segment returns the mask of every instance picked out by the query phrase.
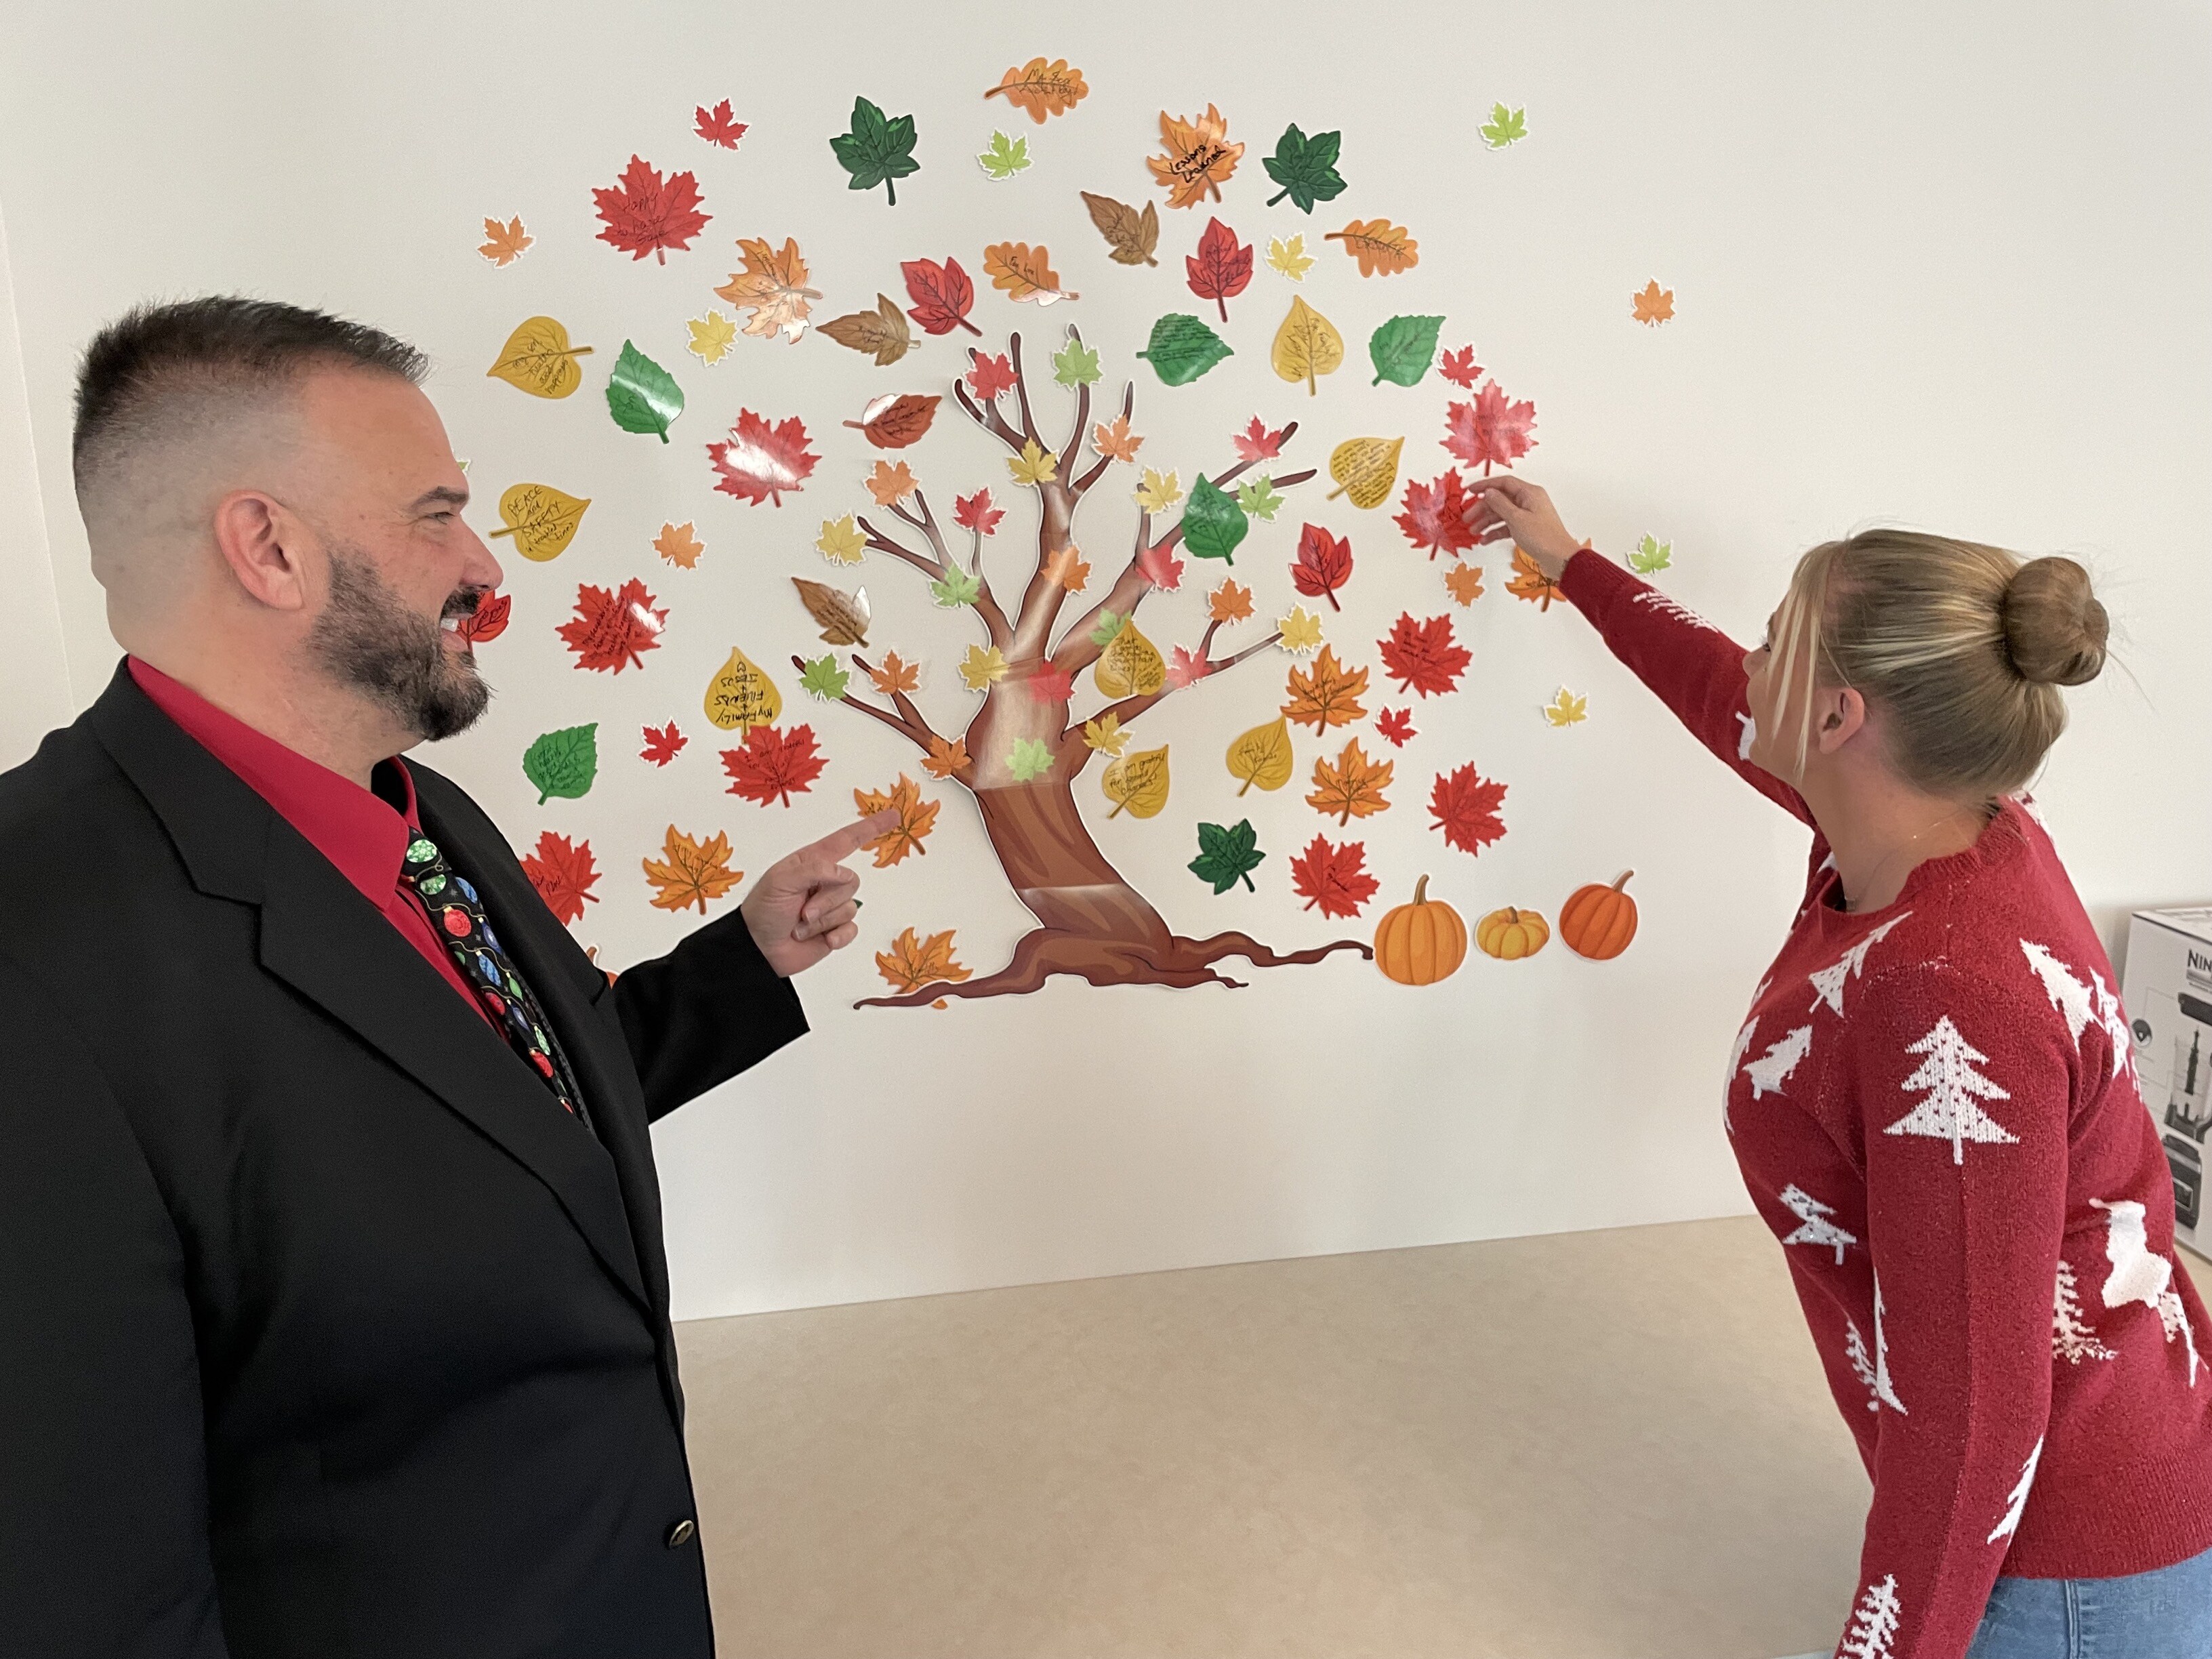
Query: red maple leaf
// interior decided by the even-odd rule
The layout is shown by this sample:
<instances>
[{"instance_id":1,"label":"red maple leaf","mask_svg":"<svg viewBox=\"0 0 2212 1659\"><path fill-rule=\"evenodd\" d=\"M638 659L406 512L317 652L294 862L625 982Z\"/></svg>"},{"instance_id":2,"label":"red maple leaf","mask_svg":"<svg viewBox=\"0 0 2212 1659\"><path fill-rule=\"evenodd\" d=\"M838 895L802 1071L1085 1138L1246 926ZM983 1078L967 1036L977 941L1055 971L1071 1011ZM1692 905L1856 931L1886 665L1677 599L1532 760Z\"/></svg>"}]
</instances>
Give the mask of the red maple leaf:
<instances>
[{"instance_id":1,"label":"red maple leaf","mask_svg":"<svg viewBox=\"0 0 2212 1659\"><path fill-rule=\"evenodd\" d=\"M598 896L590 890L599 877L588 840L571 843L569 840L550 830L542 831L534 849L520 860L521 868L556 919L565 926L580 919L586 902L598 902Z\"/></svg>"},{"instance_id":2,"label":"red maple leaf","mask_svg":"<svg viewBox=\"0 0 2212 1659\"><path fill-rule=\"evenodd\" d=\"M1148 546L1137 554L1135 562L1140 573L1152 586L1161 590L1172 592L1177 589L1184 567L1183 562L1174 557L1172 547L1164 546Z\"/></svg>"},{"instance_id":3,"label":"red maple leaf","mask_svg":"<svg viewBox=\"0 0 2212 1659\"><path fill-rule=\"evenodd\" d=\"M942 265L927 259L904 261L900 264L910 298L916 302L907 313L932 336L949 333L956 325L980 337L981 331L967 319L975 298L972 283L957 259L949 257Z\"/></svg>"},{"instance_id":4,"label":"red maple leaf","mask_svg":"<svg viewBox=\"0 0 2212 1659\"><path fill-rule=\"evenodd\" d=\"M635 155L614 187L592 190L598 215L606 224L597 238L642 259L649 252L664 265L666 248L684 251L712 217L697 210L701 202L694 175L688 171L675 173L665 179Z\"/></svg>"},{"instance_id":5,"label":"red maple leaf","mask_svg":"<svg viewBox=\"0 0 2212 1659\"><path fill-rule=\"evenodd\" d=\"M1428 549L1431 561L1439 550L1456 556L1475 544L1476 537L1467 523L1467 514L1474 503L1464 495L1461 476L1451 469L1427 486L1409 478L1403 500L1404 509L1395 520L1415 547Z\"/></svg>"},{"instance_id":6,"label":"red maple leaf","mask_svg":"<svg viewBox=\"0 0 2212 1659\"><path fill-rule=\"evenodd\" d=\"M672 762L688 743L688 737L682 733L672 720L664 728L641 727L644 745L640 757L659 767L664 767Z\"/></svg>"},{"instance_id":7,"label":"red maple leaf","mask_svg":"<svg viewBox=\"0 0 2212 1659\"><path fill-rule=\"evenodd\" d=\"M1212 670L1212 665L1201 655L1194 656L1183 647L1172 647L1170 659L1165 670L1166 684L1170 690L1182 690L1207 676Z\"/></svg>"},{"instance_id":8,"label":"red maple leaf","mask_svg":"<svg viewBox=\"0 0 2212 1659\"><path fill-rule=\"evenodd\" d=\"M1483 367L1474 362L1474 348L1472 344L1442 354L1439 364L1439 372L1444 379L1464 388L1474 389L1485 372Z\"/></svg>"},{"instance_id":9,"label":"red maple leaf","mask_svg":"<svg viewBox=\"0 0 2212 1659\"><path fill-rule=\"evenodd\" d=\"M1506 830L1498 811L1508 787L1480 777L1471 763L1448 775L1437 775L1429 807L1436 821L1430 827L1442 830L1448 844L1474 854L1503 836Z\"/></svg>"},{"instance_id":10,"label":"red maple leaf","mask_svg":"<svg viewBox=\"0 0 2212 1659\"><path fill-rule=\"evenodd\" d=\"M988 355L975 352L971 368L964 378L973 394L979 402L988 404L1001 393L1014 387L1018 379L1006 354Z\"/></svg>"},{"instance_id":11,"label":"red maple leaf","mask_svg":"<svg viewBox=\"0 0 2212 1659\"><path fill-rule=\"evenodd\" d=\"M659 647L658 635L666 623L668 611L653 609L653 598L641 580L632 579L613 592L588 584L580 584L574 619L559 625L556 631L577 656L576 668L618 672L627 665L641 665L641 653Z\"/></svg>"},{"instance_id":12,"label":"red maple leaf","mask_svg":"<svg viewBox=\"0 0 2212 1659\"><path fill-rule=\"evenodd\" d=\"M765 806L780 799L787 808L791 792L810 793L811 782L826 769L826 757L819 755L810 726L794 726L787 733L772 726L757 725L746 730L744 748L721 751L721 760L732 781L727 792Z\"/></svg>"},{"instance_id":13,"label":"red maple leaf","mask_svg":"<svg viewBox=\"0 0 2212 1659\"><path fill-rule=\"evenodd\" d=\"M1451 617L1443 614L1418 623L1408 613L1402 613L1388 636L1378 643L1388 673L1400 683L1401 690L1412 690L1424 697L1455 690L1458 678L1471 661L1471 653L1454 641Z\"/></svg>"},{"instance_id":14,"label":"red maple leaf","mask_svg":"<svg viewBox=\"0 0 2212 1659\"><path fill-rule=\"evenodd\" d=\"M1250 245L1240 245L1234 232L1217 217L1211 219L1199 242L1196 254L1186 257L1188 287L1200 299L1215 298L1223 323L1228 322L1224 299L1242 294L1252 278L1254 251Z\"/></svg>"},{"instance_id":15,"label":"red maple leaf","mask_svg":"<svg viewBox=\"0 0 2212 1659\"><path fill-rule=\"evenodd\" d=\"M748 128L747 124L734 121L732 102L726 97L711 110L702 106L695 109L696 136L708 142L733 151Z\"/></svg>"},{"instance_id":16,"label":"red maple leaf","mask_svg":"<svg viewBox=\"0 0 2212 1659\"><path fill-rule=\"evenodd\" d=\"M1535 407L1531 401L1510 402L1494 380L1486 383L1471 404L1455 403L1448 405L1447 435L1442 441L1446 450L1471 465L1480 464L1487 476L1492 463L1507 465L1534 447L1535 441L1528 435L1534 423Z\"/></svg>"},{"instance_id":17,"label":"red maple leaf","mask_svg":"<svg viewBox=\"0 0 2212 1659\"><path fill-rule=\"evenodd\" d=\"M1379 882L1364 870L1364 843L1355 841L1334 847L1319 834L1302 854L1291 859L1294 890L1309 901L1304 908L1318 908L1325 917L1355 917L1378 889Z\"/></svg>"},{"instance_id":18,"label":"red maple leaf","mask_svg":"<svg viewBox=\"0 0 2212 1659\"><path fill-rule=\"evenodd\" d=\"M1066 702L1072 698L1073 684L1072 672L1047 660L1024 680L1024 690L1040 702Z\"/></svg>"},{"instance_id":19,"label":"red maple leaf","mask_svg":"<svg viewBox=\"0 0 2212 1659\"><path fill-rule=\"evenodd\" d=\"M1251 462L1279 456L1288 428L1269 430L1256 414L1245 430L1235 435L1234 443L1240 459Z\"/></svg>"},{"instance_id":20,"label":"red maple leaf","mask_svg":"<svg viewBox=\"0 0 2212 1659\"><path fill-rule=\"evenodd\" d=\"M475 611L458 619L457 630L464 640L472 644L485 642L495 638L505 630L510 617L511 597L497 592L482 594Z\"/></svg>"},{"instance_id":21,"label":"red maple leaf","mask_svg":"<svg viewBox=\"0 0 2212 1659\"><path fill-rule=\"evenodd\" d=\"M807 450L808 434L801 419L793 416L772 428L763 418L743 408L728 441L709 443L707 447L713 467L720 476L715 489L756 505L766 501L780 507L781 491L799 491L820 458Z\"/></svg>"},{"instance_id":22,"label":"red maple leaf","mask_svg":"<svg viewBox=\"0 0 2212 1659\"><path fill-rule=\"evenodd\" d=\"M1300 594L1326 598L1333 609L1341 611L1334 594L1347 581L1352 568L1352 557L1348 538L1339 538L1322 527L1308 522L1303 527L1297 556L1291 568L1294 584Z\"/></svg>"},{"instance_id":23,"label":"red maple leaf","mask_svg":"<svg viewBox=\"0 0 2212 1659\"><path fill-rule=\"evenodd\" d=\"M987 487L967 497L954 496L954 516L959 525L984 536L994 534L996 526L1005 516L1005 511L993 507L990 490Z\"/></svg>"},{"instance_id":24,"label":"red maple leaf","mask_svg":"<svg viewBox=\"0 0 2212 1659\"><path fill-rule=\"evenodd\" d=\"M1384 708L1377 713L1376 726L1378 733L1392 743L1394 746L1401 747L1411 738L1418 734L1411 723L1410 710Z\"/></svg>"}]
</instances>

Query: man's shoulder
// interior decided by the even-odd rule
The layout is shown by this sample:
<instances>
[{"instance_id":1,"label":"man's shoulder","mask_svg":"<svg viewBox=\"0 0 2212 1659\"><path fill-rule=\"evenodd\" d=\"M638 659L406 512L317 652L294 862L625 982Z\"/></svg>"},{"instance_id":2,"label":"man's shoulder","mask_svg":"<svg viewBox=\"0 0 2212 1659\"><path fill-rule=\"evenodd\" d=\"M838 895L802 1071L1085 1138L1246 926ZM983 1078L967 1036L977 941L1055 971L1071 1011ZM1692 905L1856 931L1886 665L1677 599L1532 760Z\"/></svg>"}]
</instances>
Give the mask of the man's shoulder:
<instances>
[{"instance_id":1,"label":"man's shoulder","mask_svg":"<svg viewBox=\"0 0 2212 1659\"><path fill-rule=\"evenodd\" d=\"M164 839L159 818L91 729L89 714L48 733L31 758L0 774L0 915L15 919L53 894L73 894L79 903L96 904L100 895L173 861L161 855Z\"/></svg>"}]
</instances>

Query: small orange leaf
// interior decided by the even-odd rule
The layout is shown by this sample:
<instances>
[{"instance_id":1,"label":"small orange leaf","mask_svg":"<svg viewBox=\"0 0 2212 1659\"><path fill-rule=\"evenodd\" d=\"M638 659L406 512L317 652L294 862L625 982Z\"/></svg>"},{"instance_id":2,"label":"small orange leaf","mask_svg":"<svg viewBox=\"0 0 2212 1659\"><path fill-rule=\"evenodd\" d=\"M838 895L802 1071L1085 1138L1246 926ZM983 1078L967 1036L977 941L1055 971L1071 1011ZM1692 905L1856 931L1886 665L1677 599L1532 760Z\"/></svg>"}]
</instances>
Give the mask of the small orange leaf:
<instances>
[{"instance_id":1,"label":"small orange leaf","mask_svg":"<svg viewBox=\"0 0 2212 1659\"><path fill-rule=\"evenodd\" d=\"M1400 274L1418 264L1418 244L1405 228L1395 226L1387 218L1363 222L1354 219L1341 231L1325 234L1324 240L1341 240L1346 252L1357 258L1362 276Z\"/></svg>"},{"instance_id":2,"label":"small orange leaf","mask_svg":"<svg viewBox=\"0 0 2212 1659\"><path fill-rule=\"evenodd\" d=\"M894 465L878 460L866 481L866 487L879 506L890 507L918 489L918 481L903 460Z\"/></svg>"},{"instance_id":3,"label":"small orange leaf","mask_svg":"<svg viewBox=\"0 0 2212 1659\"><path fill-rule=\"evenodd\" d=\"M651 901L653 907L673 911L696 905L703 915L709 900L720 898L743 879L743 872L728 868L732 848L726 834L719 833L709 841L701 841L681 833L672 823L666 830L662 860L641 860L644 875L656 890Z\"/></svg>"},{"instance_id":4,"label":"small orange leaf","mask_svg":"<svg viewBox=\"0 0 2212 1659\"><path fill-rule=\"evenodd\" d=\"M1337 816L1340 824L1347 824L1353 817L1364 817L1387 810L1390 804L1382 792L1391 783L1395 763L1389 760L1369 761L1357 738L1348 740L1334 767L1324 757L1316 760L1313 777L1316 791L1306 798L1308 804L1326 814Z\"/></svg>"},{"instance_id":5,"label":"small orange leaf","mask_svg":"<svg viewBox=\"0 0 2212 1659\"><path fill-rule=\"evenodd\" d=\"M899 820L894 827L865 845L874 854L876 868L890 867L902 861L910 853L927 853L922 843L933 830L940 803L920 799L918 786L902 773L889 792L854 791L854 796L860 817L865 818L890 807L896 810Z\"/></svg>"},{"instance_id":6,"label":"small orange leaf","mask_svg":"<svg viewBox=\"0 0 2212 1659\"><path fill-rule=\"evenodd\" d=\"M693 522L686 521L681 526L665 522L653 545L662 556L680 568L689 568L696 567L698 557L703 550L703 544L696 538Z\"/></svg>"},{"instance_id":7,"label":"small orange leaf","mask_svg":"<svg viewBox=\"0 0 2212 1659\"><path fill-rule=\"evenodd\" d=\"M1118 416L1110 427L1103 422L1094 424L1091 439L1094 448L1098 454L1110 459L1133 463L1138 451L1145 441L1142 435L1130 433L1128 416Z\"/></svg>"},{"instance_id":8,"label":"small orange leaf","mask_svg":"<svg viewBox=\"0 0 2212 1659\"><path fill-rule=\"evenodd\" d=\"M1444 583L1455 600L1462 606L1470 605L1486 591L1481 580L1483 570L1481 567L1462 564L1454 564L1444 574Z\"/></svg>"},{"instance_id":9,"label":"small orange leaf","mask_svg":"<svg viewBox=\"0 0 2212 1659\"><path fill-rule=\"evenodd\" d=\"M880 668L872 668L868 671L878 690L886 695L916 692L919 689L920 672L919 665L906 662L894 651L886 654Z\"/></svg>"},{"instance_id":10,"label":"small orange leaf","mask_svg":"<svg viewBox=\"0 0 2212 1659\"><path fill-rule=\"evenodd\" d=\"M1071 592L1082 592L1087 585L1091 565L1080 558L1079 549L1071 546L1058 550L1049 555L1043 570L1047 580L1058 583Z\"/></svg>"},{"instance_id":11,"label":"small orange leaf","mask_svg":"<svg viewBox=\"0 0 2212 1659\"><path fill-rule=\"evenodd\" d=\"M740 239L737 244L744 255L744 270L713 291L728 301L750 307L753 313L743 329L746 335L767 339L781 332L795 343L806 329L811 301L823 296L807 285L809 271L794 238L787 238L781 251L775 250L765 239Z\"/></svg>"},{"instance_id":12,"label":"small orange leaf","mask_svg":"<svg viewBox=\"0 0 2212 1659\"><path fill-rule=\"evenodd\" d=\"M1254 615L1251 590L1231 579L1226 580L1209 595L1209 615L1213 621L1226 623L1248 619Z\"/></svg>"},{"instance_id":13,"label":"small orange leaf","mask_svg":"<svg viewBox=\"0 0 2212 1659\"><path fill-rule=\"evenodd\" d=\"M933 934L925 940L919 939L912 927L902 931L888 953L878 953L875 958L880 975L900 993L911 992L933 983L955 983L969 978L970 970L957 963L954 955L955 929Z\"/></svg>"},{"instance_id":14,"label":"small orange leaf","mask_svg":"<svg viewBox=\"0 0 2212 1659\"><path fill-rule=\"evenodd\" d=\"M928 754L922 763L926 769L939 779L951 778L970 764L971 759L965 748L964 739L948 740L941 737L932 736Z\"/></svg>"},{"instance_id":15,"label":"small orange leaf","mask_svg":"<svg viewBox=\"0 0 2212 1659\"><path fill-rule=\"evenodd\" d=\"M514 262L533 244L535 239L526 234L522 222L518 216L503 226L496 218L488 217L483 222L487 241L479 247L480 255L498 267L504 267Z\"/></svg>"},{"instance_id":16,"label":"small orange leaf","mask_svg":"<svg viewBox=\"0 0 2212 1659\"><path fill-rule=\"evenodd\" d=\"M1067 113L1089 91L1080 69L1073 69L1064 58L1048 61L1040 55L1021 67L1008 67L999 84L987 90L983 96L1004 95L1010 103L1029 113L1034 122L1042 125L1049 116Z\"/></svg>"},{"instance_id":17,"label":"small orange leaf","mask_svg":"<svg viewBox=\"0 0 2212 1659\"><path fill-rule=\"evenodd\" d=\"M1032 249L1029 244L1009 241L986 246L983 264L995 288L1004 291L1015 301L1033 301L1044 307L1062 300L1079 299L1079 295L1062 291L1059 278L1050 267L1048 249L1042 244Z\"/></svg>"},{"instance_id":18,"label":"small orange leaf","mask_svg":"<svg viewBox=\"0 0 2212 1659\"><path fill-rule=\"evenodd\" d=\"M1651 279L1644 289L1632 295L1632 319L1655 327L1674 316L1673 290L1661 289L1656 279Z\"/></svg>"},{"instance_id":19,"label":"small orange leaf","mask_svg":"<svg viewBox=\"0 0 2212 1659\"><path fill-rule=\"evenodd\" d=\"M1563 597L1559 584L1546 576L1537 564L1517 544L1514 549L1512 560L1514 574L1507 584L1508 590L1517 599L1539 603L1540 611L1547 611L1553 599Z\"/></svg>"},{"instance_id":20,"label":"small orange leaf","mask_svg":"<svg viewBox=\"0 0 2212 1659\"><path fill-rule=\"evenodd\" d=\"M1370 671L1364 667L1348 672L1337 661L1332 647L1324 645L1310 672L1303 672L1295 665L1289 672L1286 690L1291 700L1282 706L1281 712L1295 723L1310 726L1318 734L1330 726L1348 725L1364 717L1366 712L1358 699L1367 689Z\"/></svg>"}]
</instances>

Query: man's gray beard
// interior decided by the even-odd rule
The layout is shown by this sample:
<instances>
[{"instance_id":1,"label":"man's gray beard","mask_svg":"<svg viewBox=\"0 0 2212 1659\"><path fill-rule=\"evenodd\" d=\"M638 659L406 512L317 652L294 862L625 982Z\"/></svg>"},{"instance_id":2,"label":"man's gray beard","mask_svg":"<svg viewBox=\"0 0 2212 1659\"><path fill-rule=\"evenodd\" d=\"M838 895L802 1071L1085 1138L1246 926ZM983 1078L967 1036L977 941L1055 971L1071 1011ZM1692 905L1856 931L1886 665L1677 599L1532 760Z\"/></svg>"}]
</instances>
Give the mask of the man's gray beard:
<instances>
[{"instance_id":1,"label":"man's gray beard","mask_svg":"<svg viewBox=\"0 0 2212 1659\"><path fill-rule=\"evenodd\" d=\"M422 738L435 742L468 729L484 711L491 695L469 654L454 655L445 649L441 626L409 612L361 549L338 544L330 549L331 588L327 605L311 630L307 644L312 655L337 681L366 694ZM443 607L443 615L468 615L481 598L480 589L459 590Z\"/></svg>"}]
</instances>

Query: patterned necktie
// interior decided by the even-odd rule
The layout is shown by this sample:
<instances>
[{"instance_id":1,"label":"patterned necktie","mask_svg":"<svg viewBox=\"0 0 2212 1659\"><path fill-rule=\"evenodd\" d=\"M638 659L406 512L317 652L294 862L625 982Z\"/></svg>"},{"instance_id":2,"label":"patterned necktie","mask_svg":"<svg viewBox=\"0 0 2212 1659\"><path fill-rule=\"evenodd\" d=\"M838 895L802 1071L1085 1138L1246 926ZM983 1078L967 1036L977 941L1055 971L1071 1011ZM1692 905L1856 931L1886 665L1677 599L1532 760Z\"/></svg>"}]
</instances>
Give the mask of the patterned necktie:
<instances>
[{"instance_id":1,"label":"patterned necktie","mask_svg":"<svg viewBox=\"0 0 2212 1659\"><path fill-rule=\"evenodd\" d=\"M433 927L443 941L464 979L512 1048L543 1080L562 1107L589 1127L590 1121L564 1055L538 1001L520 977L491 929L475 888L449 867L435 843L418 833L406 848L400 876L425 904Z\"/></svg>"}]
</instances>

